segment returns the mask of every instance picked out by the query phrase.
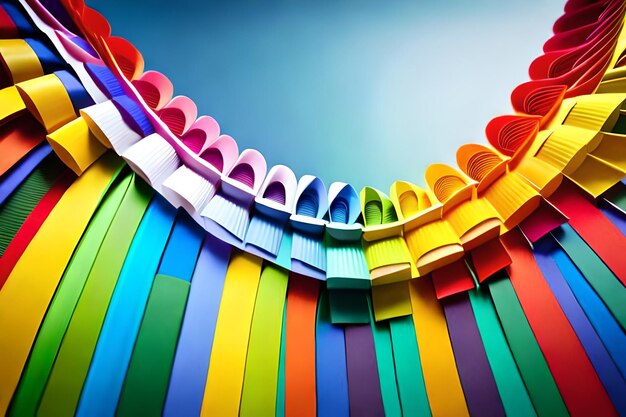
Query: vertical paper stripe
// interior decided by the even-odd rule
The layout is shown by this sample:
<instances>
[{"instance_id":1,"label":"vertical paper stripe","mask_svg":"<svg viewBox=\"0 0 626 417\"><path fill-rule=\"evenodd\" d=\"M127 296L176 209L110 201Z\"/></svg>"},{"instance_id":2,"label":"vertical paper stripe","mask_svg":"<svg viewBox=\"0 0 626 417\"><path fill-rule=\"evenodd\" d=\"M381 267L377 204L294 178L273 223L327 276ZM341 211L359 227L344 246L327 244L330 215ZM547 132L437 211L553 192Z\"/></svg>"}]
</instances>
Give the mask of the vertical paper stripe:
<instances>
[{"instance_id":1,"label":"vertical paper stripe","mask_svg":"<svg viewBox=\"0 0 626 417\"><path fill-rule=\"evenodd\" d=\"M316 337L316 358L317 414L321 417L350 417L350 412L348 394L348 386L344 332L343 327L331 324L328 291L323 290L320 295L317 310Z\"/></svg>"},{"instance_id":2,"label":"vertical paper stripe","mask_svg":"<svg viewBox=\"0 0 626 417\"><path fill-rule=\"evenodd\" d=\"M413 318L425 383L431 410L433 416L469 416L468 411L458 374L448 333L446 321L441 306L437 300L433 286L427 277L412 280L409 286L413 312Z\"/></svg>"},{"instance_id":3,"label":"vertical paper stripe","mask_svg":"<svg viewBox=\"0 0 626 417\"><path fill-rule=\"evenodd\" d=\"M201 412L202 416L223 416L237 415L239 411L250 330L261 270L262 261L258 258L248 254L238 252L232 256L225 279L224 288L216 328Z\"/></svg>"},{"instance_id":4,"label":"vertical paper stripe","mask_svg":"<svg viewBox=\"0 0 626 417\"><path fill-rule=\"evenodd\" d=\"M157 195L148 207L127 254L106 314L82 393L77 412L78 416L94 417L99 416L108 416L114 414L141 321L154 277L173 225L176 212L163 198Z\"/></svg>"},{"instance_id":5,"label":"vertical paper stripe","mask_svg":"<svg viewBox=\"0 0 626 417\"><path fill-rule=\"evenodd\" d=\"M486 286L469 292L470 299L478 328L481 336L487 357L489 361L506 414L510 417L531 417L536 415L532 403L506 340L497 315Z\"/></svg>"},{"instance_id":6,"label":"vertical paper stripe","mask_svg":"<svg viewBox=\"0 0 626 417\"><path fill-rule=\"evenodd\" d=\"M73 183L52 211L15 266L7 281L0 292L0 381L0 414L5 413L17 384L42 320L62 275L88 223L112 180L119 171L122 165L121 159L110 154L102 158Z\"/></svg>"},{"instance_id":7,"label":"vertical paper stripe","mask_svg":"<svg viewBox=\"0 0 626 417\"><path fill-rule=\"evenodd\" d=\"M207 234L197 262L192 281L180 337L178 344L163 415L167 417L174 417L180 415L199 415L200 413L219 308L227 269L231 251L231 246L208 234Z\"/></svg>"},{"instance_id":8,"label":"vertical paper stripe","mask_svg":"<svg viewBox=\"0 0 626 417\"><path fill-rule=\"evenodd\" d=\"M257 296L252 323L245 372L240 410L240 416L276 415L276 398L278 379L278 372L280 357L280 345L282 330L282 320L286 297L288 278L288 272L273 265L266 265L262 271Z\"/></svg>"},{"instance_id":9,"label":"vertical paper stripe","mask_svg":"<svg viewBox=\"0 0 626 417\"><path fill-rule=\"evenodd\" d=\"M147 185L133 176L132 180L99 250L80 297L59 351L39 406L38 414L42 416L53 416L74 414L76 409L110 299L132 240L153 192Z\"/></svg>"},{"instance_id":10,"label":"vertical paper stripe","mask_svg":"<svg viewBox=\"0 0 626 417\"><path fill-rule=\"evenodd\" d=\"M316 416L315 332L315 323L320 281L318 280L291 273L287 295L286 340L285 377L285 416L290 417Z\"/></svg>"},{"instance_id":11,"label":"vertical paper stripe","mask_svg":"<svg viewBox=\"0 0 626 417\"><path fill-rule=\"evenodd\" d=\"M459 294L442 301L451 341L460 378L469 410L472 416L504 416L505 412L496 385L478 330L467 294Z\"/></svg>"}]
</instances>

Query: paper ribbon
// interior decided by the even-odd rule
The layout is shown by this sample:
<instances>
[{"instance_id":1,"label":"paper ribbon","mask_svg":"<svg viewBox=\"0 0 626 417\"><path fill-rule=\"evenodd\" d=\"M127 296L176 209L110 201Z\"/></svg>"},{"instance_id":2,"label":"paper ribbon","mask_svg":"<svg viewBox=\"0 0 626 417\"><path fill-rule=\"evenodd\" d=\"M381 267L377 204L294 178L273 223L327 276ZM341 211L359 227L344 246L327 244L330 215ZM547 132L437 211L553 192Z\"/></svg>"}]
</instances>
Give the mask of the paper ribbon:
<instances>
[{"instance_id":1,"label":"paper ribbon","mask_svg":"<svg viewBox=\"0 0 626 417\"><path fill-rule=\"evenodd\" d=\"M261 270L261 260L245 253L234 253L231 259L226 276L215 332L214 340L204 394L201 412L201 416L226 415L235 415L239 412L248 344L253 313Z\"/></svg>"},{"instance_id":2,"label":"paper ribbon","mask_svg":"<svg viewBox=\"0 0 626 417\"><path fill-rule=\"evenodd\" d=\"M407 316L391 319L388 324L390 328L398 390L402 407L402 411L403 415L417 415L430 416L431 412L424 382L414 326L412 318Z\"/></svg>"},{"instance_id":3,"label":"paper ribbon","mask_svg":"<svg viewBox=\"0 0 626 417\"><path fill-rule=\"evenodd\" d=\"M41 322L63 272L86 226L112 179L121 167L121 160L111 155L107 155L94 165L70 187L59 201L25 251L11 273L0 294L0 371L3 381L0 391L0 412L5 412L18 381L32 344L35 338Z\"/></svg>"},{"instance_id":4,"label":"paper ribbon","mask_svg":"<svg viewBox=\"0 0 626 417\"><path fill-rule=\"evenodd\" d=\"M135 179L133 174L123 199L100 247L72 315L58 352L39 405L38 414L43 415L71 414L75 412L98 338L99 333L106 314L107 308L129 247L146 208L152 196L152 191L145 184Z\"/></svg>"},{"instance_id":5,"label":"paper ribbon","mask_svg":"<svg viewBox=\"0 0 626 417\"><path fill-rule=\"evenodd\" d=\"M468 292L473 312L487 358L497 386L498 392L507 416L516 417L535 416L536 412L531 401L504 334L487 288L480 288Z\"/></svg>"},{"instance_id":6,"label":"paper ribbon","mask_svg":"<svg viewBox=\"0 0 626 417\"><path fill-rule=\"evenodd\" d=\"M281 335L285 330L282 326L282 319L285 308L288 278L287 271L267 264L262 270L252 322L244 377L239 416L276 415L276 399L280 353L280 345Z\"/></svg>"},{"instance_id":7,"label":"paper ribbon","mask_svg":"<svg viewBox=\"0 0 626 417\"><path fill-rule=\"evenodd\" d=\"M227 268L231 250L228 245L207 234L195 268L173 366L163 415L168 417L182 414L199 415L201 409L205 383L208 370L218 312Z\"/></svg>"},{"instance_id":8,"label":"paper ribbon","mask_svg":"<svg viewBox=\"0 0 626 417\"><path fill-rule=\"evenodd\" d=\"M190 283L204 236L204 231L185 213L181 213L174 226L150 293L141 325L126 375L117 410L117 414L133 416L138 413L161 414L165 400L181 324L185 310Z\"/></svg>"},{"instance_id":9,"label":"paper ribbon","mask_svg":"<svg viewBox=\"0 0 626 417\"><path fill-rule=\"evenodd\" d=\"M9 414L13 416L27 415L35 415L58 351L87 278L96 258L100 246L127 190L131 177L127 176L123 181L117 181L94 215L65 271L43 321L32 349L17 390L13 399Z\"/></svg>"},{"instance_id":10,"label":"paper ribbon","mask_svg":"<svg viewBox=\"0 0 626 417\"><path fill-rule=\"evenodd\" d=\"M44 71L37 55L30 45L24 39L0 39L0 61L10 79L13 84L39 77L44 75Z\"/></svg>"},{"instance_id":11,"label":"paper ribbon","mask_svg":"<svg viewBox=\"0 0 626 417\"><path fill-rule=\"evenodd\" d=\"M412 280L409 284L414 324L427 394L430 407L433 416L469 416L468 409L459 378L442 306L437 301L433 287L430 281L426 279Z\"/></svg>"},{"instance_id":12,"label":"paper ribbon","mask_svg":"<svg viewBox=\"0 0 626 417\"><path fill-rule=\"evenodd\" d=\"M330 308L327 291L322 290L318 300L315 343L316 347L316 394L317 398L316 407L318 415L331 415L339 417L346 417L350 416L348 389L348 380L346 360L345 339L343 327L332 325L330 318Z\"/></svg>"},{"instance_id":13,"label":"paper ribbon","mask_svg":"<svg viewBox=\"0 0 626 417\"><path fill-rule=\"evenodd\" d=\"M346 363L349 383L348 388L351 415L361 415L384 416L385 412L383 406L373 337L371 328L369 324L359 324L345 327Z\"/></svg>"},{"instance_id":14,"label":"paper ribbon","mask_svg":"<svg viewBox=\"0 0 626 417\"><path fill-rule=\"evenodd\" d=\"M176 213L164 199L157 195L148 206L129 249L106 312L104 320L82 390L76 414L80 416L91 416L101 414L111 414L115 412L127 369L153 281L174 222Z\"/></svg>"},{"instance_id":15,"label":"paper ribbon","mask_svg":"<svg viewBox=\"0 0 626 417\"><path fill-rule=\"evenodd\" d=\"M161 414L162 408L164 402L180 326L183 316L189 288L189 281L164 275L156 275L144 315L126 377L124 387L121 394L116 415L123 416L135 416L142 413L154 413Z\"/></svg>"},{"instance_id":16,"label":"paper ribbon","mask_svg":"<svg viewBox=\"0 0 626 417\"><path fill-rule=\"evenodd\" d=\"M505 416L505 411L497 389L494 377L490 367L472 310L468 296L464 293L445 299L442 303L458 370L469 412L473 415Z\"/></svg>"},{"instance_id":17,"label":"paper ribbon","mask_svg":"<svg viewBox=\"0 0 626 417\"><path fill-rule=\"evenodd\" d=\"M68 123L51 133L47 137L48 141L56 154L76 175L80 175L108 150L92 135L88 125L81 116Z\"/></svg>"},{"instance_id":18,"label":"paper ribbon","mask_svg":"<svg viewBox=\"0 0 626 417\"><path fill-rule=\"evenodd\" d=\"M375 349L377 366L383 405L385 411L385 415L402 415L402 410L399 393L390 332L389 323L387 320L378 322L372 318L370 319Z\"/></svg>"},{"instance_id":19,"label":"paper ribbon","mask_svg":"<svg viewBox=\"0 0 626 417\"><path fill-rule=\"evenodd\" d=\"M67 189L74 182L74 176L67 173L59 178L28 215L22 225L4 251L0 260L0 290L6 280L24 251L50 213Z\"/></svg>"},{"instance_id":20,"label":"paper ribbon","mask_svg":"<svg viewBox=\"0 0 626 417\"><path fill-rule=\"evenodd\" d=\"M622 376L626 374L626 336L620 326L601 299L563 250L559 250L552 253L551 255L576 298L581 307L582 307L604 345L611 356L613 361L620 370Z\"/></svg>"},{"instance_id":21,"label":"paper ribbon","mask_svg":"<svg viewBox=\"0 0 626 417\"><path fill-rule=\"evenodd\" d=\"M29 110L45 128L47 132L51 132L77 117L76 116L73 105L69 95L60 79L54 74L50 74L15 84L26 106Z\"/></svg>"},{"instance_id":22,"label":"paper ribbon","mask_svg":"<svg viewBox=\"0 0 626 417\"><path fill-rule=\"evenodd\" d=\"M45 132L32 116L28 115L23 115L0 126L0 154L4 155L0 163L0 175L4 175L7 171L16 165L24 157L45 139Z\"/></svg>"},{"instance_id":23,"label":"paper ribbon","mask_svg":"<svg viewBox=\"0 0 626 417\"><path fill-rule=\"evenodd\" d=\"M62 164L55 157L48 157L31 173L21 185L0 207L0 257L3 257L5 251L28 216L41 199L49 190L57 180L61 176L66 173Z\"/></svg>"},{"instance_id":24,"label":"paper ribbon","mask_svg":"<svg viewBox=\"0 0 626 417\"><path fill-rule=\"evenodd\" d=\"M617 411L620 415L626 413L626 383L601 341L559 270L550 254L559 248L554 240L548 238L535 245L534 257L552 291L572 326L584 348L595 370Z\"/></svg>"},{"instance_id":25,"label":"paper ribbon","mask_svg":"<svg viewBox=\"0 0 626 417\"><path fill-rule=\"evenodd\" d=\"M555 298L544 279L523 236L517 231L512 231L503 236L502 240L510 255L513 262L507 269L511 281L525 314L542 351L569 412L575 415L589 415L589 413L599 413L603 415L615 415L616 412L606 392L602 386L581 344Z\"/></svg>"},{"instance_id":26,"label":"paper ribbon","mask_svg":"<svg viewBox=\"0 0 626 417\"><path fill-rule=\"evenodd\" d=\"M315 360L315 325L317 306L320 284L318 280L308 278L292 273L289 279L289 285L287 293L286 335L285 378L285 415L290 416L316 416L316 383Z\"/></svg>"},{"instance_id":27,"label":"paper ribbon","mask_svg":"<svg viewBox=\"0 0 626 417\"><path fill-rule=\"evenodd\" d=\"M626 286L626 263L621 253L626 253L626 238L606 217L602 215L601 211L588 200L570 183L564 183L551 198L551 202L569 218L569 223L576 231L593 249L596 253L606 264L621 282Z\"/></svg>"},{"instance_id":28,"label":"paper ribbon","mask_svg":"<svg viewBox=\"0 0 626 417\"><path fill-rule=\"evenodd\" d=\"M36 147L23 158L8 172L0 178L0 204L4 203L6 200L32 172L44 158L48 156L52 151L51 147L46 142Z\"/></svg>"},{"instance_id":29,"label":"paper ribbon","mask_svg":"<svg viewBox=\"0 0 626 417\"><path fill-rule=\"evenodd\" d=\"M568 416L569 414L544 357L539 347L510 281L503 271L498 278L489 283L489 289L494 305L508 344L535 409L538 416Z\"/></svg>"},{"instance_id":30,"label":"paper ribbon","mask_svg":"<svg viewBox=\"0 0 626 417\"><path fill-rule=\"evenodd\" d=\"M626 306L622 301L624 294L626 290L623 285L597 255L569 225L565 225L551 233L561 246L604 302L623 329L626 328Z\"/></svg>"}]
</instances>

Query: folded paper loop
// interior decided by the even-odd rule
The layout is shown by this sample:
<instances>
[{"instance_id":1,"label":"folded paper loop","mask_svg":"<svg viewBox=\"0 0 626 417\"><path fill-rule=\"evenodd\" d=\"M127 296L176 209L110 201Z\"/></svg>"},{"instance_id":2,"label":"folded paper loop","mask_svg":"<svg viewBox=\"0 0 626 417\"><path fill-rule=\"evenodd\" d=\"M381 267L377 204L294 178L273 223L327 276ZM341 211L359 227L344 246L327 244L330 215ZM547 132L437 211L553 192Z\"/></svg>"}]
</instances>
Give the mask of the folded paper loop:
<instances>
[{"instance_id":1,"label":"folded paper loop","mask_svg":"<svg viewBox=\"0 0 626 417\"><path fill-rule=\"evenodd\" d=\"M391 188L391 198L396 207L399 220L404 223L404 237L420 275L426 275L435 269L461 258L464 252L459 240L449 223L441 218L442 214L442 205L438 204L432 206L427 192L411 183L400 181L395 181Z\"/></svg>"},{"instance_id":2,"label":"folded paper loop","mask_svg":"<svg viewBox=\"0 0 626 417\"><path fill-rule=\"evenodd\" d=\"M49 132L51 132L68 122L76 118L76 114L71 99L63 84L57 75L53 74L43 76L26 81L17 84L16 86L26 106L29 110L45 128Z\"/></svg>"},{"instance_id":3,"label":"folded paper loop","mask_svg":"<svg viewBox=\"0 0 626 417\"><path fill-rule=\"evenodd\" d=\"M86 107L90 106L95 103L81 83L70 73L68 71L63 70L53 72L59 79L61 81L67 92L74 108L75 113L78 114L80 109Z\"/></svg>"},{"instance_id":4,"label":"folded paper loop","mask_svg":"<svg viewBox=\"0 0 626 417\"><path fill-rule=\"evenodd\" d=\"M291 216L291 225L297 230L306 233L311 233L318 234L324 231L324 227L327 222L323 219L328 210L328 197L324 183L317 177L310 175L305 175L300 178L297 186L294 212Z\"/></svg>"},{"instance_id":5,"label":"folded paper loop","mask_svg":"<svg viewBox=\"0 0 626 417\"><path fill-rule=\"evenodd\" d=\"M363 244L365 256L371 276L373 285L379 285L406 280L418 274L412 261L411 255L402 236L402 223L398 221L397 214L392 201L384 193L371 187L364 187L360 194L361 205L365 226L363 232Z\"/></svg>"},{"instance_id":6,"label":"folded paper loop","mask_svg":"<svg viewBox=\"0 0 626 417\"><path fill-rule=\"evenodd\" d=\"M360 241L362 230L362 225L357 222L361 214L359 197L355 189L349 184L341 182L333 182L329 188L328 196L329 202L329 223L326 229L329 235L334 239L341 241Z\"/></svg>"},{"instance_id":7,"label":"folded paper loop","mask_svg":"<svg viewBox=\"0 0 626 417\"><path fill-rule=\"evenodd\" d=\"M0 62L6 74L13 84L39 77L44 75L44 71L37 55L30 45L24 39L0 39Z\"/></svg>"},{"instance_id":8,"label":"folded paper loop","mask_svg":"<svg viewBox=\"0 0 626 417\"><path fill-rule=\"evenodd\" d=\"M86 40L78 36L72 35L68 35L61 31L55 29L55 34L61 44L68 54L77 61L86 63L85 65L89 63L97 65L100 65L100 59L97 53Z\"/></svg>"},{"instance_id":9,"label":"folded paper loop","mask_svg":"<svg viewBox=\"0 0 626 417\"><path fill-rule=\"evenodd\" d=\"M53 150L66 165L79 176L101 156L108 150L99 142L91 132L87 123L82 117L78 117L48 135L47 138Z\"/></svg>"},{"instance_id":10,"label":"folded paper loop","mask_svg":"<svg viewBox=\"0 0 626 417\"><path fill-rule=\"evenodd\" d=\"M27 108L18 89L14 85L0 90L0 103L3 103L0 107L0 125L6 123L21 114Z\"/></svg>"},{"instance_id":11,"label":"folded paper loop","mask_svg":"<svg viewBox=\"0 0 626 417\"><path fill-rule=\"evenodd\" d=\"M131 146L121 155L131 167L137 173L157 191L162 192L161 188L164 180L177 170L181 163L173 147L161 136L157 133L153 133Z\"/></svg>"},{"instance_id":12,"label":"folded paper loop","mask_svg":"<svg viewBox=\"0 0 626 417\"><path fill-rule=\"evenodd\" d=\"M195 103L189 98L185 96L176 96L158 112L158 115L161 119L176 136L181 136L186 133L197 118L197 108Z\"/></svg>"},{"instance_id":13,"label":"folded paper loop","mask_svg":"<svg viewBox=\"0 0 626 417\"><path fill-rule=\"evenodd\" d=\"M152 124L146 115L142 107L129 97L124 95L113 98L112 100L122 116L124 120L131 128L144 137L154 133L154 129Z\"/></svg>"},{"instance_id":14,"label":"folded paper loop","mask_svg":"<svg viewBox=\"0 0 626 417\"><path fill-rule=\"evenodd\" d=\"M110 69L103 65L90 63L86 63L85 66L86 70L100 90L104 92L108 99L119 96L124 95L124 92L120 83L120 82Z\"/></svg>"},{"instance_id":15,"label":"folded paper loop","mask_svg":"<svg viewBox=\"0 0 626 417\"><path fill-rule=\"evenodd\" d=\"M563 124L596 131L611 131L617 120L620 114L620 110L623 106L626 99L626 94L621 93L595 94L576 97L574 105L563 122Z\"/></svg>"},{"instance_id":16,"label":"folded paper loop","mask_svg":"<svg viewBox=\"0 0 626 417\"><path fill-rule=\"evenodd\" d=\"M205 149L201 150L199 157L215 168L220 173L228 172L232 167L237 159L238 153L239 153L237 145L234 139L228 135L221 135L211 144Z\"/></svg>"},{"instance_id":17,"label":"folded paper loop","mask_svg":"<svg viewBox=\"0 0 626 417\"><path fill-rule=\"evenodd\" d=\"M85 120L94 136L107 148L113 148L118 155L122 154L131 146L138 142L142 137L125 122L119 110L111 100L100 103L80 110L81 117Z\"/></svg>"},{"instance_id":18,"label":"folded paper loop","mask_svg":"<svg viewBox=\"0 0 626 417\"><path fill-rule=\"evenodd\" d=\"M109 38L105 41L113 56L120 68L124 76L130 81L137 79L143 73L144 67L144 60L142 56L139 52L130 42L123 38L114 36Z\"/></svg>"},{"instance_id":19,"label":"folded paper loop","mask_svg":"<svg viewBox=\"0 0 626 417\"><path fill-rule=\"evenodd\" d=\"M198 118L181 138L183 143L195 154L199 154L206 149L216 141L220 135L220 126L212 117L204 115Z\"/></svg>"},{"instance_id":20,"label":"folded paper loop","mask_svg":"<svg viewBox=\"0 0 626 417\"><path fill-rule=\"evenodd\" d=\"M245 240L246 244L264 251L272 256L277 256L286 224L291 214L295 202L297 182L295 175L291 169L283 165L276 165L271 168L255 200L254 213L247 231Z\"/></svg>"},{"instance_id":21,"label":"folded paper loop","mask_svg":"<svg viewBox=\"0 0 626 417\"><path fill-rule=\"evenodd\" d=\"M470 180L455 169L445 164L430 164L425 171L425 179L428 186L433 192L438 201L444 204L444 210L448 207L452 207L460 202L471 198L475 187L475 183L470 182Z\"/></svg>"},{"instance_id":22,"label":"folded paper loop","mask_svg":"<svg viewBox=\"0 0 626 417\"><path fill-rule=\"evenodd\" d=\"M513 157L516 153L521 152L530 144L539 131L540 119L535 117L512 115L507 115L494 118L487 125L485 130L489 143L502 154L508 156Z\"/></svg>"},{"instance_id":23,"label":"folded paper loop","mask_svg":"<svg viewBox=\"0 0 626 417\"><path fill-rule=\"evenodd\" d=\"M555 113L565 96L567 89L567 85L552 85L537 87L536 81L530 81L517 86L511 94L511 102L514 109L518 112L536 116L541 116L543 121L549 120Z\"/></svg>"},{"instance_id":24,"label":"folded paper loop","mask_svg":"<svg viewBox=\"0 0 626 417\"><path fill-rule=\"evenodd\" d=\"M182 165L164 180L162 188L163 195L176 207L183 207L193 218L200 219L199 214L216 192L216 184L198 174L184 165Z\"/></svg>"},{"instance_id":25,"label":"folded paper loop","mask_svg":"<svg viewBox=\"0 0 626 417\"><path fill-rule=\"evenodd\" d=\"M137 79L131 82L135 87L146 103L152 110L158 111L162 109L173 97L174 88L172 83L166 76L159 72L151 70L145 72Z\"/></svg>"},{"instance_id":26,"label":"folded paper loop","mask_svg":"<svg viewBox=\"0 0 626 417\"><path fill-rule=\"evenodd\" d=\"M292 170L288 167L283 165L276 165L271 168L264 181L260 189L258 196L255 198L257 210L268 216L274 216L276 211L291 214L296 199L297 181L296 177Z\"/></svg>"},{"instance_id":27,"label":"folded paper loop","mask_svg":"<svg viewBox=\"0 0 626 417\"><path fill-rule=\"evenodd\" d=\"M482 145L472 144L467 144L461 146L457 151L456 156L458 165L466 175L479 183L478 191L485 183L490 181L491 177L502 175L506 168L506 159L501 155L495 152L494 150Z\"/></svg>"},{"instance_id":28,"label":"folded paper loop","mask_svg":"<svg viewBox=\"0 0 626 417\"><path fill-rule=\"evenodd\" d=\"M310 175L305 175L300 178L297 188L294 211L290 218L290 223L293 229L293 236L291 252L292 264L292 271L325 280L326 262L326 249L324 245L324 230L327 222L324 218L328 210L328 197L324 183L317 177Z\"/></svg>"},{"instance_id":29,"label":"folded paper loop","mask_svg":"<svg viewBox=\"0 0 626 417\"><path fill-rule=\"evenodd\" d=\"M258 151L246 148L241 154L227 175L221 175L221 189L209 202L201 213L201 217L205 217L204 225L209 232L238 247L242 246L250 220L250 209L255 197L258 193L266 173L266 161Z\"/></svg>"},{"instance_id":30,"label":"folded paper loop","mask_svg":"<svg viewBox=\"0 0 626 417\"><path fill-rule=\"evenodd\" d=\"M101 15L98 11L90 7L82 7L81 20L85 30L84 32L97 37L109 38L111 34L111 28L109 23L105 17ZM83 2L80 3L84 6Z\"/></svg>"},{"instance_id":31,"label":"folded paper loop","mask_svg":"<svg viewBox=\"0 0 626 417\"><path fill-rule=\"evenodd\" d=\"M256 196L266 175L267 169L266 161L260 152L253 149L246 149L241 153L225 179L223 186L224 191L236 197L240 195L242 191L252 196Z\"/></svg>"}]
</instances>

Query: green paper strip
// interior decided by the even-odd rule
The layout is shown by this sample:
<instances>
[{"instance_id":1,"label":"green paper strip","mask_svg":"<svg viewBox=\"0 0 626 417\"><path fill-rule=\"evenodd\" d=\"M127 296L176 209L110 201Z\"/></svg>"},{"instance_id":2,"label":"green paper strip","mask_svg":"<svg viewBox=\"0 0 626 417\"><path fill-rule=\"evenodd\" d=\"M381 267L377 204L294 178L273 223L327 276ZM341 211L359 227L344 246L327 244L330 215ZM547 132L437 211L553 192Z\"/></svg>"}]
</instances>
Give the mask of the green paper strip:
<instances>
[{"instance_id":1,"label":"green paper strip","mask_svg":"<svg viewBox=\"0 0 626 417\"><path fill-rule=\"evenodd\" d=\"M40 165L32 172L9 198L0 207L0 258L9 244L17 233L27 217L44 195L51 187L65 169L65 165L54 155L50 155L44 159Z\"/></svg>"},{"instance_id":2,"label":"green paper strip","mask_svg":"<svg viewBox=\"0 0 626 417\"><path fill-rule=\"evenodd\" d=\"M506 276L500 279L494 279L489 286L492 298L506 337L536 411L539 416L552 417L569 415L567 410L541 351L525 316L516 294L509 279Z\"/></svg>"},{"instance_id":3,"label":"green paper strip","mask_svg":"<svg viewBox=\"0 0 626 417\"><path fill-rule=\"evenodd\" d=\"M422 371L413 319L410 315L404 317L394 318L389 321L398 387L401 403L403 416L430 416L431 412Z\"/></svg>"},{"instance_id":4,"label":"green paper strip","mask_svg":"<svg viewBox=\"0 0 626 417\"><path fill-rule=\"evenodd\" d=\"M382 397L384 410L386 416L402 416L402 411L398 392L390 332L388 321L382 321L376 322L370 311L370 318L374 341Z\"/></svg>"},{"instance_id":5,"label":"green paper strip","mask_svg":"<svg viewBox=\"0 0 626 417\"><path fill-rule=\"evenodd\" d=\"M367 324L370 320L370 311L367 299L368 290L331 289L328 290L331 320L333 324Z\"/></svg>"},{"instance_id":6,"label":"green paper strip","mask_svg":"<svg viewBox=\"0 0 626 417\"><path fill-rule=\"evenodd\" d=\"M145 210L152 196L152 190L142 181L133 175L133 180L108 231L97 256L77 305L64 338L42 399L38 415L55 417L74 414L110 299L127 252Z\"/></svg>"},{"instance_id":7,"label":"green paper strip","mask_svg":"<svg viewBox=\"0 0 626 417\"><path fill-rule=\"evenodd\" d=\"M507 416L512 417L527 417L536 416L532 403L509 348L488 291L487 288L469 291L470 300L488 360L496 382L499 394L503 403Z\"/></svg>"},{"instance_id":8,"label":"green paper strip","mask_svg":"<svg viewBox=\"0 0 626 417\"><path fill-rule=\"evenodd\" d=\"M241 403L239 412L241 416L276 415L276 399L281 351L282 320L284 311L288 279L288 273L284 270L271 265L266 265L261 275L253 317L245 371Z\"/></svg>"},{"instance_id":9,"label":"green paper strip","mask_svg":"<svg viewBox=\"0 0 626 417\"><path fill-rule=\"evenodd\" d=\"M129 366L119 403L116 415L121 417L128 416L132 417L141 415L152 416L161 415L169 381L175 350L189 292L190 283L182 279L159 274L155 278Z\"/></svg>"},{"instance_id":10,"label":"green paper strip","mask_svg":"<svg viewBox=\"0 0 626 417\"><path fill-rule=\"evenodd\" d=\"M130 174L123 179L114 183L105 199L97 210L68 265L41 326L12 403L9 416L17 416L35 415L36 411L62 340L99 249L113 219L128 188L131 178Z\"/></svg>"},{"instance_id":11,"label":"green paper strip","mask_svg":"<svg viewBox=\"0 0 626 417\"><path fill-rule=\"evenodd\" d=\"M626 289L610 270L576 232L569 225L565 224L558 229L552 232L555 238L597 293L603 300L615 318L620 324L622 329L626 329L626 293Z\"/></svg>"},{"instance_id":12,"label":"green paper strip","mask_svg":"<svg viewBox=\"0 0 626 417\"><path fill-rule=\"evenodd\" d=\"M282 324L281 329L282 329L280 345L280 356L278 372L278 378L276 400L276 417L285 417L285 366L286 344L286 308L283 312Z\"/></svg>"}]
</instances>

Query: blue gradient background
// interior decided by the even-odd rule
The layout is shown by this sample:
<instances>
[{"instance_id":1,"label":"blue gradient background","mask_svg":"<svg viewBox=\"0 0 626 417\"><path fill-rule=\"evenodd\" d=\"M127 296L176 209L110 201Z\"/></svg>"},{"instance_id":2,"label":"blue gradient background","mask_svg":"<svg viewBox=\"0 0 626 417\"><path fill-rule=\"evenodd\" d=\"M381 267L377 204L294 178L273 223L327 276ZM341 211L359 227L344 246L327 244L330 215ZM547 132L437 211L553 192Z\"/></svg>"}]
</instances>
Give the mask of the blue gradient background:
<instances>
[{"instance_id":1,"label":"blue gradient background","mask_svg":"<svg viewBox=\"0 0 626 417\"><path fill-rule=\"evenodd\" d=\"M114 34L128 39L143 53L147 68L165 73L174 82L175 94L188 95L197 103L200 113L214 116L224 132L233 136L241 148L256 148L264 154L269 166L280 163L290 166L298 176L309 173L320 176L327 185L336 180L348 181L358 188L369 184L386 191L394 180L403 179L422 185L424 168L432 162L454 163L456 147L469 142L485 142L484 127L493 116L510 112L509 95L514 87L527 79L527 68L551 34L552 23L561 15L564 2L555 0L399 1L388 2L345 0L257 1L253 2L88 0L88 4L102 12L110 21Z\"/></svg>"}]
</instances>

